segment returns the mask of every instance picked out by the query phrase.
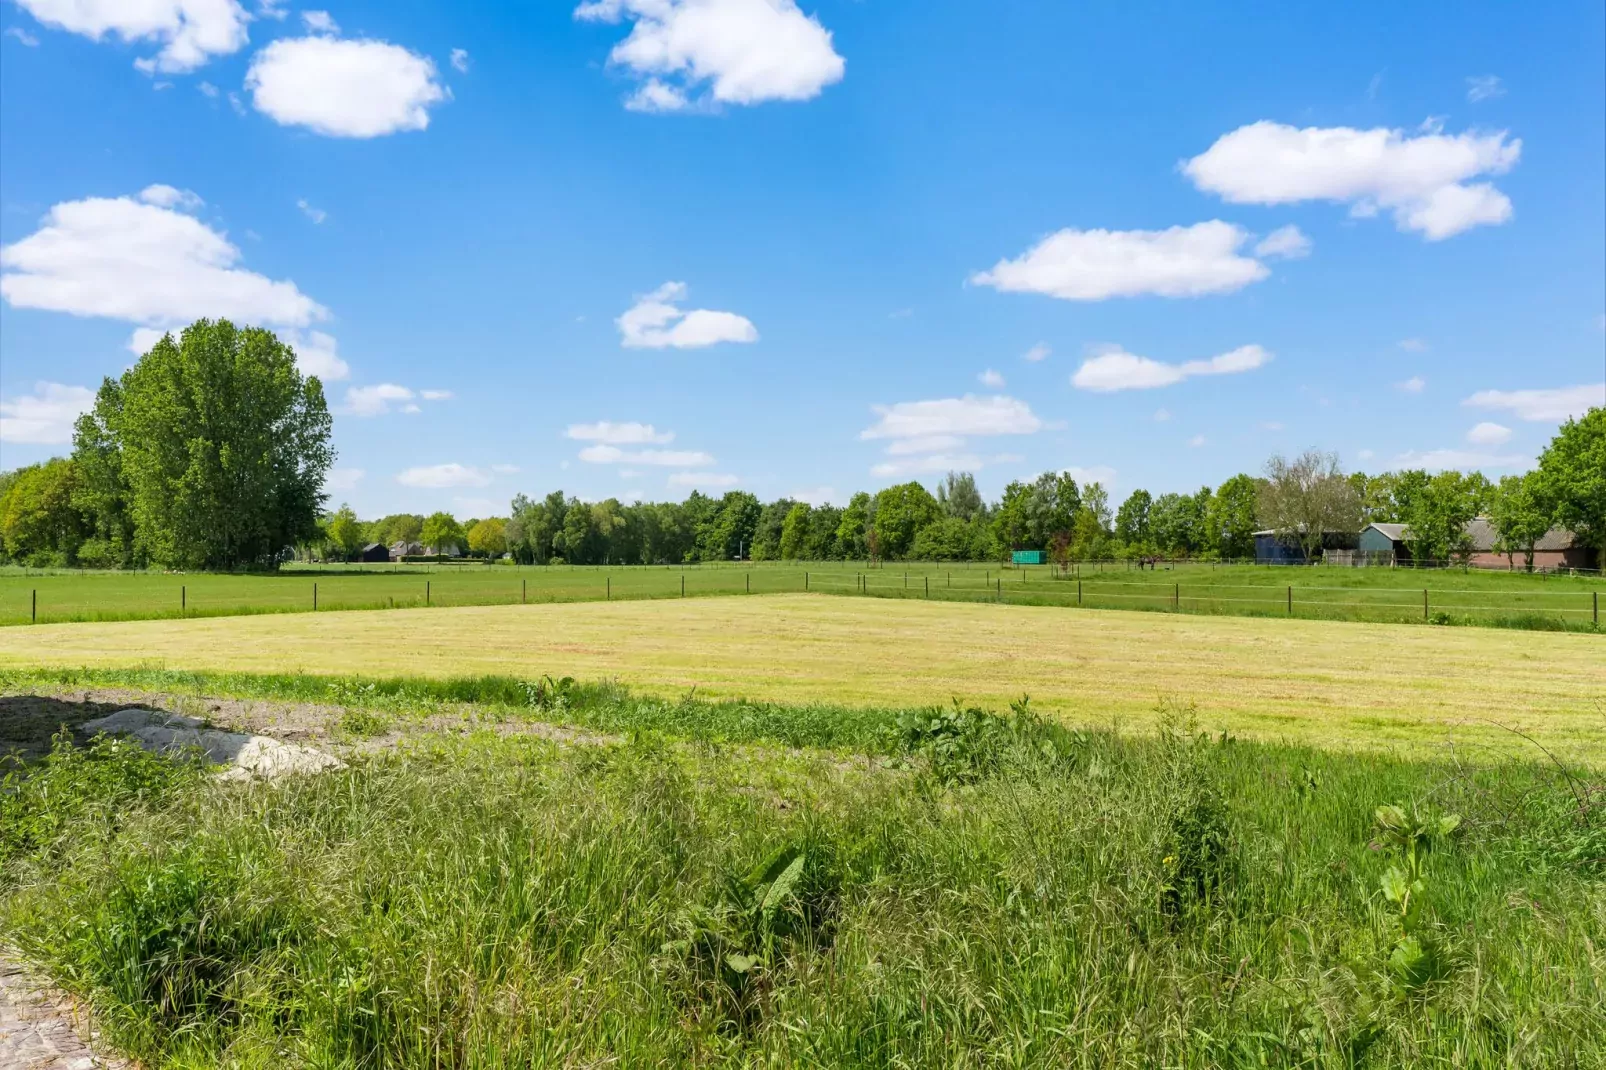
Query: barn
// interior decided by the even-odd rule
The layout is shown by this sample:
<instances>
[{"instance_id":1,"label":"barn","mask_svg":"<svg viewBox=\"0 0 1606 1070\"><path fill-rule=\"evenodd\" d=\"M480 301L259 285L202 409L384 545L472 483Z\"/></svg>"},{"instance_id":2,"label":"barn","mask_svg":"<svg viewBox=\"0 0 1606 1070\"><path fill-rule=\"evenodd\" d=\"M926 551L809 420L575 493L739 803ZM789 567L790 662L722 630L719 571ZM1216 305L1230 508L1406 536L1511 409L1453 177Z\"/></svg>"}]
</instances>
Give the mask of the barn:
<instances>
[{"instance_id":1,"label":"barn","mask_svg":"<svg viewBox=\"0 0 1606 1070\"><path fill-rule=\"evenodd\" d=\"M362 547L357 559L364 563L381 562L389 562L391 558L389 548L380 543L371 543Z\"/></svg>"},{"instance_id":2,"label":"barn","mask_svg":"<svg viewBox=\"0 0 1606 1070\"><path fill-rule=\"evenodd\" d=\"M1580 542L1573 533L1561 528L1553 528L1535 544L1533 567L1545 571L1594 568L1595 555L1593 549ZM1526 554L1520 551L1502 552L1495 550L1499 543L1498 532L1488 517L1478 517L1467 523L1465 531L1471 546L1468 562L1472 567L1495 569L1521 569L1526 567ZM1396 523L1371 523L1361 534L1360 549L1379 556L1392 554L1395 564L1410 565L1414 559L1409 545L1410 533L1408 525Z\"/></svg>"},{"instance_id":3,"label":"barn","mask_svg":"<svg viewBox=\"0 0 1606 1070\"><path fill-rule=\"evenodd\" d=\"M1256 544L1256 564L1308 564L1304 549L1296 540L1280 537L1273 528L1252 533ZM1357 546L1357 535L1347 532L1323 532L1322 551L1354 551Z\"/></svg>"}]
</instances>

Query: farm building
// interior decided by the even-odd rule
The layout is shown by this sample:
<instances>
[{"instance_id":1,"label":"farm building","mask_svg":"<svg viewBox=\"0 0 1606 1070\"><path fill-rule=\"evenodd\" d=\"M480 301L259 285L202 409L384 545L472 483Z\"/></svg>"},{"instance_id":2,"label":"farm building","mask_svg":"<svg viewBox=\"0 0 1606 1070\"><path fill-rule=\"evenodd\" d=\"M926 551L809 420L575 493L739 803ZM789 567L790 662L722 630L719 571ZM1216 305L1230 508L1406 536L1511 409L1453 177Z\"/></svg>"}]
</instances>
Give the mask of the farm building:
<instances>
[{"instance_id":1,"label":"farm building","mask_svg":"<svg viewBox=\"0 0 1606 1070\"><path fill-rule=\"evenodd\" d=\"M1281 538L1275 530L1269 529L1255 532L1256 564L1307 564L1307 559L1304 549L1296 540ZM1323 532L1322 551L1354 551L1357 546L1357 535L1346 532Z\"/></svg>"},{"instance_id":2,"label":"farm building","mask_svg":"<svg viewBox=\"0 0 1606 1070\"><path fill-rule=\"evenodd\" d=\"M387 562L391 560L391 554L389 548L379 543L371 543L364 546L359 553L358 560L366 563Z\"/></svg>"},{"instance_id":3,"label":"farm building","mask_svg":"<svg viewBox=\"0 0 1606 1070\"><path fill-rule=\"evenodd\" d=\"M424 547L418 542L396 541L389 548L389 553L392 560L397 560L409 556L420 556L424 554Z\"/></svg>"},{"instance_id":4,"label":"farm building","mask_svg":"<svg viewBox=\"0 0 1606 1070\"><path fill-rule=\"evenodd\" d=\"M1535 544L1533 567L1546 570L1597 567L1593 548L1584 545L1571 532L1561 528L1553 528ZM1526 555L1523 551L1497 552L1498 532L1487 517L1479 517L1467 523L1465 531L1470 541L1469 564L1474 567L1500 569L1520 569L1526 567ZM1391 553L1396 564L1410 564L1414 559L1409 545L1410 535L1408 525L1373 522L1361 535L1361 550L1379 554Z\"/></svg>"}]
</instances>

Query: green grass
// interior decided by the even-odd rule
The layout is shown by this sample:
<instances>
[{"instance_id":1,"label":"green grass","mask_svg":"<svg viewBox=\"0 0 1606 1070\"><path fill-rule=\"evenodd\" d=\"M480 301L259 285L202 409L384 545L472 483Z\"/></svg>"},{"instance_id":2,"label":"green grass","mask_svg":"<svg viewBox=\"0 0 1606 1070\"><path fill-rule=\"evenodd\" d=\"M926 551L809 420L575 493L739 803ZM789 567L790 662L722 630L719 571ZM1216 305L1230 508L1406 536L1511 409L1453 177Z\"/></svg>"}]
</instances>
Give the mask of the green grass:
<instances>
[{"instance_id":1,"label":"green grass","mask_svg":"<svg viewBox=\"0 0 1606 1070\"><path fill-rule=\"evenodd\" d=\"M125 748L62 746L33 778L7 785L0 933L94 1006L109 1037L153 1067L519 1067L556 1065L834 1067L1601 1066L1606 1047L1606 827L1588 774L1525 762L1459 766L1245 743L1195 733L1177 710L1144 738L1064 730L1021 711L1003 719L967 712L872 718L842 709L842 731L802 730L831 749L782 749L760 742L789 732L742 721L735 704L707 704L720 729L665 736L647 706L603 689L551 687L545 700L520 706L509 682L347 685L354 709L383 710L474 692L510 715L614 727L620 743L561 747L529 736L418 736L395 752L354 759L347 770L275 786L218 783L189 768L155 776L151 758ZM1409 913L1384 894L1389 868L1409 865L1374 825L1373 809L1387 802L1428 818L1456 812L1463 823L1425 856ZM795 711L798 725L824 724L830 709ZM285 679L236 686L291 692Z\"/></svg>"},{"instance_id":2,"label":"green grass","mask_svg":"<svg viewBox=\"0 0 1606 1070\"><path fill-rule=\"evenodd\" d=\"M1422 590L1428 589L1428 615L1442 622L1591 630L1605 581L1595 578L1480 571L1182 565L1170 570L1133 571L1123 566L1082 566L1075 577L1057 577L1048 566L1000 569L996 565L892 564L867 571L857 562L699 565L686 567L518 567L484 564L351 566L289 569L273 575L137 573L0 570L0 624L301 612L320 610L661 598L801 591L947 599L1223 614L1387 621L1424 620Z\"/></svg>"}]
</instances>

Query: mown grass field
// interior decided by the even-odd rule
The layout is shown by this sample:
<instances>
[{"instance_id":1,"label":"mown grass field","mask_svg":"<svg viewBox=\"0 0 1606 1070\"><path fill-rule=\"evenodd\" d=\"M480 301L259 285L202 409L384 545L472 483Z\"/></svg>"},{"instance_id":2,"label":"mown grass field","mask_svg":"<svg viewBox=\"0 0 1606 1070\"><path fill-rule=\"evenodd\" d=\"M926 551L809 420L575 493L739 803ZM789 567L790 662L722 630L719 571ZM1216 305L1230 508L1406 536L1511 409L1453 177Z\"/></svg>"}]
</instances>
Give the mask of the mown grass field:
<instances>
[{"instance_id":1,"label":"mown grass field","mask_svg":"<svg viewBox=\"0 0 1606 1070\"><path fill-rule=\"evenodd\" d=\"M994 565L894 564L867 570L859 563L828 562L608 568L388 565L290 569L269 575L0 571L0 624L295 612L328 610L672 598L813 591L827 593L1211 614L1386 621L1436 621L1593 629L1606 583L1598 577L1531 575L1504 572L1187 565L1142 572L1122 566L1081 566L1074 576L1057 576L1050 567L999 568Z\"/></svg>"},{"instance_id":2,"label":"mown grass field","mask_svg":"<svg viewBox=\"0 0 1606 1070\"><path fill-rule=\"evenodd\" d=\"M650 693L886 707L945 704L955 697L998 709L1025 693L1036 707L1076 725L1141 725L1162 697L1196 704L1207 727L1251 737L1359 749L1441 750L1446 743L1511 752L1530 746L1506 729L1525 731L1569 758L1606 762L1606 646L1595 636L1521 631L1177 615L911 600L782 595L769 597L673 600L206 618L193 620L44 625L0 630L0 667L146 667L234 672L446 677L487 674L615 679Z\"/></svg>"},{"instance_id":3,"label":"mown grass field","mask_svg":"<svg viewBox=\"0 0 1606 1070\"><path fill-rule=\"evenodd\" d=\"M280 677L191 680L195 687L324 700L333 732L384 733L388 748L346 751L347 769L272 785L218 782L194 767L111 743L67 744L0 795L0 936L91 1005L106 1036L153 1068L498 1068L558 1066L837 1068L1144 1067L1600 1068L1606 1058L1606 825L1598 773L1527 761L1427 762L1222 739L1173 709L1131 734L1069 732L1029 712L935 716L841 707L760 707L627 695L614 688L524 688L509 680L367 682ZM557 743L527 731L540 723L591 725L611 735ZM102 672L95 683L162 686L176 677ZM457 709L464 722L423 731L425 714Z\"/></svg>"}]
</instances>

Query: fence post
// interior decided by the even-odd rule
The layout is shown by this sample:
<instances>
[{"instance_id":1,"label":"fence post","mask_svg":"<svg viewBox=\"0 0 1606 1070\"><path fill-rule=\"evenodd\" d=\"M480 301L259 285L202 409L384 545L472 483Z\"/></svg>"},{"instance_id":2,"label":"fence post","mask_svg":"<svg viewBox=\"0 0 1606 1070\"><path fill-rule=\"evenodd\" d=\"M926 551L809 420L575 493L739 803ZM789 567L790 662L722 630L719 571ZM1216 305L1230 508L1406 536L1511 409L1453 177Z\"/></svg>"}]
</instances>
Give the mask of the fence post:
<instances>
[{"instance_id":1,"label":"fence post","mask_svg":"<svg viewBox=\"0 0 1606 1070\"><path fill-rule=\"evenodd\" d=\"M431 606L431 581L426 580L426 606Z\"/></svg>"},{"instance_id":2,"label":"fence post","mask_svg":"<svg viewBox=\"0 0 1606 1070\"><path fill-rule=\"evenodd\" d=\"M187 585L181 585L181 616L187 614Z\"/></svg>"},{"instance_id":3,"label":"fence post","mask_svg":"<svg viewBox=\"0 0 1606 1070\"><path fill-rule=\"evenodd\" d=\"M1077 594L1077 605L1081 606L1083 602L1083 592L1082 590L1083 582L1079 577L1078 581Z\"/></svg>"},{"instance_id":4,"label":"fence post","mask_svg":"<svg viewBox=\"0 0 1606 1070\"><path fill-rule=\"evenodd\" d=\"M611 599L611 576L607 576L605 579L605 599Z\"/></svg>"},{"instance_id":5,"label":"fence post","mask_svg":"<svg viewBox=\"0 0 1606 1070\"><path fill-rule=\"evenodd\" d=\"M925 597L929 599L929 576L924 578L925 586Z\"/></svg>"},{"instance_id":6,"label":"fence post","mask_svg":"<svg viewBox=\"0 0 1606 1070\"><path fill-rule=\"evenodd\" d=\"M1001 577L996 581L997 585L997 600L1001 602L1002 598L1001 583Z\"/></svg>"},{"instance_id":7,"label":"fence post","mask_svg":"<svg viewBox=\"0 0 1606 1070\"><path fill-rule=\"evenodd\" d=\"M1288 615L1292 615L1292 588L1290 584L1287 589L1287 611Z\"/></svg>"},{"instance_id":8,"label":"fence post","mask_svg":"<svg viewBox=\"0 0 1606 1070\"><path fill-rule=\"evenodd\" d=\"M1593 608L1593 621L1597 626L1599 623L1599 591L1592 592Z\"/></svg>"},{"instance_id":9,"label":"fence post","mask_svg":"<svg viewBox=\"0 0 1606 1070\"><path fill-rule=\"evenodd\" d=\"M751 576L750 572L745 574L745 592L749 594L751 593Z\"/></svg>"},{"instance_id":10,"label":"fence post","mask_svg":"<svg viewBox=\"0 0 1606 1070\"><path fill-rule=\"evenodd\" d=\"M1174 612L1178 612L1180 609L1180 583L1174 583Z\"/></svg>"},{"instance_id":11,"label":"fence post","mask_svg":"<svg viewBox=\"0 0 1606 1070\"><path fill-rule=\"evenodd\" d=\"M683 599L685 596L685 576L683 572L680 578L680 594Z\"/></svg>"},{"instance_id":12,"label":"fence post","mask_svg":"<svg viewBox=\"0 0 1606 1070\"><path fill-rule=\"evenodd\" d=\"M808 571L805 571L805 591L807 592L809 589L809 575Z\"/></svg>"},{"instance_id":13,"label":"fence post","mask_svg":"<svg viewBox=\"0 0 1606 1070\"><path fill-rule=\"evenodd\" d=\"M31 623L37 623L37 591L35 588L32 593Z\"/></svg>"},{"instance_id":14,"label":"fence post","mask_svg":"<svg viewBox=\"0 0 1606 1070\"><path fill-rule=\"evenodd\" d=\"M312 592L312 608L315 613L317 611L318 599L318 584L314 581Z\"/></svg>"},{"instance_id":15,"label":"fence post","mask_svg":"<svg viewBox=\"0 0 1606 1070\"><path fill-rule=\"evenodd\" d=\"M1423 618L1425 622L1429 619L1429 594L1428 589L1423 589Z\"/></svg>"},{"instance_id":16,"label":"fence post","mask_svg":"<svg viewBox=\"0 0 1606 1070\"><path fill-rule=\"evenodd\" d=\"M527 579L523 579L521 582L521 604L527 603Z\"/></svg>"}]
</instances>

